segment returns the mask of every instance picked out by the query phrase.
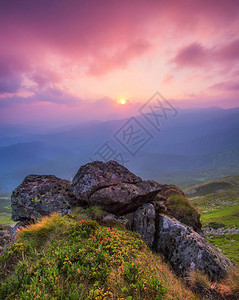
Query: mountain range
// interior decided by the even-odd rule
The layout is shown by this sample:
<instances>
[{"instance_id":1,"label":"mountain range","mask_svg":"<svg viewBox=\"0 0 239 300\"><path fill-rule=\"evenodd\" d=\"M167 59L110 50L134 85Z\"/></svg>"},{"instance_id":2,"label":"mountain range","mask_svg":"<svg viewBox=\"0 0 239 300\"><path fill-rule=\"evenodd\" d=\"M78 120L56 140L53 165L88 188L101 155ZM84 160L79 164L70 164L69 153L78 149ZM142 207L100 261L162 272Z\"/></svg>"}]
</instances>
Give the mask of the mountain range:
<instances>
[{"instance_id":1,"label":"mountain range","mask_svg":"<svg viewBox=\"0 0 239 300\"><path fill-rule=\"evenodd\" d=\"M160 132L141 115L137 113L134 118L150 138L144 146L139 148L135 156L126 151L129 144L125 142L125 146L113 137L124 130L127 119L109 121L105 122L95 121L57 128L50 129L46 127L32 126L0 125L0 192L9 192L19 184L27 174L53 174L68 179L72 179L72 175L78 170L79 166L92 160L102 160L103 156L100 150L108 142L112 150L124 157L127 167L144 178L154 179L166 183L173 183L183 187L204 182L221 177L239 173L239 108L227 109L213 107L202 109L180 109L175 117L170 116L166 119L160 119ZM115 159L115 154L108 159Z\"/></svg>"}]
</instances>

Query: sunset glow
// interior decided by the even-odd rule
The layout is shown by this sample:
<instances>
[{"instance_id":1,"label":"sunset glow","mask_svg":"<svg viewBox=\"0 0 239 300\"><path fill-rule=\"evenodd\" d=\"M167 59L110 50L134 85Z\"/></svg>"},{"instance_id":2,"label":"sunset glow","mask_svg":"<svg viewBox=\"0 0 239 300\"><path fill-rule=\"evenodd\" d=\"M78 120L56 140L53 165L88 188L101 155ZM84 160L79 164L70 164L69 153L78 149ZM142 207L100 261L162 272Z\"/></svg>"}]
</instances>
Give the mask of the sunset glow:
<instances>
[{"instance_id":1,"label":"sunset glow","mask_svg":"<svg viewBox=\"0 0 239 300\"><path fill-rule=\"evenodd\" d=\"M120 101L121 106L122 105L126 104L126 100L122 99Z\"/></svg>"},{"instance_id":2,"label":"sunset glow","mask_svg":"<svg viewBox=\"0 0 239 300\"><path fill-rule=\"evenodd\" d=\"M71 122L79 120L120 118L122 110L117 109L118 104L124 105L129 103L124 97L115 101L123 91L132 101L126 110L133 113L157 91L172 102L174 106L185 108L218 106L226 108L235 107L239 105L239 71L239 41L238 37L239 17L239 1L230 0L160 1L147 0L131 1L68 1L62 0L54 1L24 1L14 2L3 0L0 4L0 32L1 36L0 51L0 98L1 114L0 119L2 123L11 122L20 123L34 120L38 122Z\"/></svg>"}]
</instances>

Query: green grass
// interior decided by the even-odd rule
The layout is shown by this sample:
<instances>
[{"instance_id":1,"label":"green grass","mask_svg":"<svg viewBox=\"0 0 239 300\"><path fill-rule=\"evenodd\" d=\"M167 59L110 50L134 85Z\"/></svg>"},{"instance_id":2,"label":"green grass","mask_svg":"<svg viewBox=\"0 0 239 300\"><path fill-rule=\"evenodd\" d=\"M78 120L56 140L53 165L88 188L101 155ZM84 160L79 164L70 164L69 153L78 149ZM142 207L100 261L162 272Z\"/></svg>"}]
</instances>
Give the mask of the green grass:
<instances>
[{"instance_id":1,"label":"green grass","mask_svg":"<svg viewBox=\"0 0 239 300\"><path fill-rule=\"evenodd\" d=\"M238 257L239 249L239 234L229 234L231 235L226 235L222 236L212 235L208 236L208 240L216 247L220 249L221 249L222 253L232 260L236 263L239 264L239 255Z\"/></svg>"},{"instance_id":2,"label":"green grass","mask_svg":"<svg viewBox=\"0 0 239 300\"><path fill-rule=\"evenodd\" d=\"M212 181L202 185L193 187L190 189L196 189L197 193L193 195L190 199L194 205L198 208L201 214L201 219L203 227L205 227L211 222L217 222L225 225L225 228L230 228L235 227L239 228L239 175L222 178L213 182ZM214 245L219 248L222 252L224 254L234 261L234 262L239 263L239 234L232 235L212 235L208 236L209 241ZM200 194L203 196L195 196ZM205 195L206 192L210 194Z\"/></svg>"},{"instance_id":3,"label":"green grass","mask_svg":"<svg viewBox=\"0 0 239 300\"><path fill-rule=\"evenodd\" d=\"M167 201L167 207L170 212L175 218L184 223L188 225L193 227L195 231L200 230L200 228L199 215L197 209L194 207L192 205L185 196L177 192L172 191L172 192L171 196L169 191L170 196Z\"/></svg>"},{"instance_id":4,"label":"green grass","mask_svg":"<svg viewBox=\"0 0 239 300\"><path fill-rule=\"evenodd\" d=\"M146 299L197 299L195 295L184 286L180 280L175 277L166 264L162 262L160 256L152 253L141 239L138 234L125 230L120 230L113 227L102 227L96 221L83 219L71 216L62 217L56 213L51 216L46 217L38 222L23 229L18 233L17 242L10 247L0 259L0 299L82 299L86 300L93 299Z\"/></svg>"},{"instance_id":5,"label":"green grass","mask_svg":"<svg viewBox=\"0 0 239 300\"><path fill-rule=\"evenodd\" d=\"M219 222L224 224L229 228L235 226L239 227L239 205L233 205L233 206L221 209L215 210L211 212L204 214L201 217L202 222L205 228L209 222Z\"/></svg>"},{"instance_id":6,"label":"green grass","mask_svg":"<svg viewBox=\"0 0 239 300\"><path fill-rule=\"evenodd\" d=\"M12 224L16 223L11 219L11 201L8 194L4 195L5 196L0 197L0 224L5 224L3 225Z\"/></svg>"},{"instance_id":7,"label":"green grass","mask_svg":"<svg viewBox=\"0 0 239 300\"><path fill-rule=\"evenodd\" d=\"M202 196L217 192L221 190L230 190L235 187L231 184L227 182L214 182L210 183L200 186L196 189L198 191L193 195L196 196Z\"/></svg>"}]
</instances>

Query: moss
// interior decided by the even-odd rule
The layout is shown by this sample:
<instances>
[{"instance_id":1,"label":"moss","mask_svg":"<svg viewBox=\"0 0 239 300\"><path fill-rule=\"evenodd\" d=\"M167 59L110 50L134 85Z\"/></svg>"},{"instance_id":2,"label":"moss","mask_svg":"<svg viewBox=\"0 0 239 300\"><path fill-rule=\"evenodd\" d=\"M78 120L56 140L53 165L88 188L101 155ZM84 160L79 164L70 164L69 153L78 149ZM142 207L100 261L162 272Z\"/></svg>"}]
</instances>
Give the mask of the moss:
<instances>
[{"instance_id":1,"label":"moss","mask_svg":"<svg viewBox=\"0 0 239 300\"><path fill-rule=\"evenodd\" d=\"M36 195L34 199L32 197L31 202L32 202L36 204L40 203L41 201Z\"/></svg>"},{"instance_id":2,"label":"moss","mask_svg":"<svg viewBox=\"0 0 239 300\"><path fill-rule=\"evenodd\" d=\"M166 205L168 210L171 215L183 223L187 225L191 226L197 231L201 230L200 216L197 210L182 193L178 192L179 191L172 190L170 195L167 200Z\"/></svg>"}]
</instances>

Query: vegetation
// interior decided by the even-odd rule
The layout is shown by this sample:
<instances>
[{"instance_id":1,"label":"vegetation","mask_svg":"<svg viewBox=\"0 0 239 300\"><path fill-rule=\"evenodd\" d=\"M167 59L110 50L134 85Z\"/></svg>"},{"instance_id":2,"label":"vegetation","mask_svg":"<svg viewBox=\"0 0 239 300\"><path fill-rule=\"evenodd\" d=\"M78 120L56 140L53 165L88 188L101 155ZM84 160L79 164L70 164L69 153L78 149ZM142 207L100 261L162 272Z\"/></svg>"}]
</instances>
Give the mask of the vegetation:
<instances>
[{"instance_id":1,"label":"vegetation","mask_svg":"<svg viewBox=\"0 0 239 300\"><path fill-rule=\"evenodd\" d=\"M11 204L10 195L6 193L2 194L0 194L0 224L10 224L15 223L11 218Z\"/></svg>"},{"instance_id":2,"label":"vegetation","mask_svg":"<svg viewBox=\"0 0 239 300\"><path fill-rule=\"evenodd\" d=\"M239 176L230 176L219 180L208 182L208 183L190 188L190 190L194 192L190 199L194 205L198 208L201 214L201 221L204 227L210 227L217 229L216 227L227 229L239 229ZM212 244L220 249L222 252L236 263L239 263L239 234L222 234L221 235L209 234L207 237Z\"/></svg>"},{"instance_id":3,"label":"vegetation","mask_svg":"<svg viewBox=\"0 0 239 300\"><path fill-rule=\"evenodd\" d=\"M77 216L62 216L54 214L39 221L18 232L17 242L10 247L0 259L0 299L129 299L197 299L195 295L186 288L180 280L175 277L166 264L162 262L159 256L152 253L140 238L138 234L125 230L120 230L113 227L102 227L95 221L87 219L87 215L82 216L82 212Z\"/></svg>"},{"instance_id":4,"label":"vegetation","mask_svg":"<svg viewBox=\"0 0 239 300\"><path fill-rule=\"evenodd\" d=\"M197 230L198 224L199 215L197 209L194 207L192 205L188 200L183 194L176 192L178 193L174 193L168 198L167 202L167 206L169 210L170 210L174 217L184 223L194 227L195 230Z\"/></svg>"},{"instance_id":5,"label":"vegetation","mask_svg":"<svg viewBox=\"0 0 239 300\"><path fill-rule=\"evenodd\" d=\"M233 206L225 208L212 211L202 215L201 219L205 226L207 226L210 222L214 221L220 222L224 224L228 227L232 227L235 226L239 227L239 205L233 205Z\"/></svg>"},{"instance_id":6,"label":"vegetation","mask_svg":"<svg viewBox=\"0 0 239 300\"><path fill-rule=\"evenodd\" d=\"M220 249L222 253L232 260L236 263L239 264L239 257L238 252L239 254L239 234L228 234L226 235L210 235L207 237L210 243L211 243L216 247Z\"/></svg>"}]
</instances>

